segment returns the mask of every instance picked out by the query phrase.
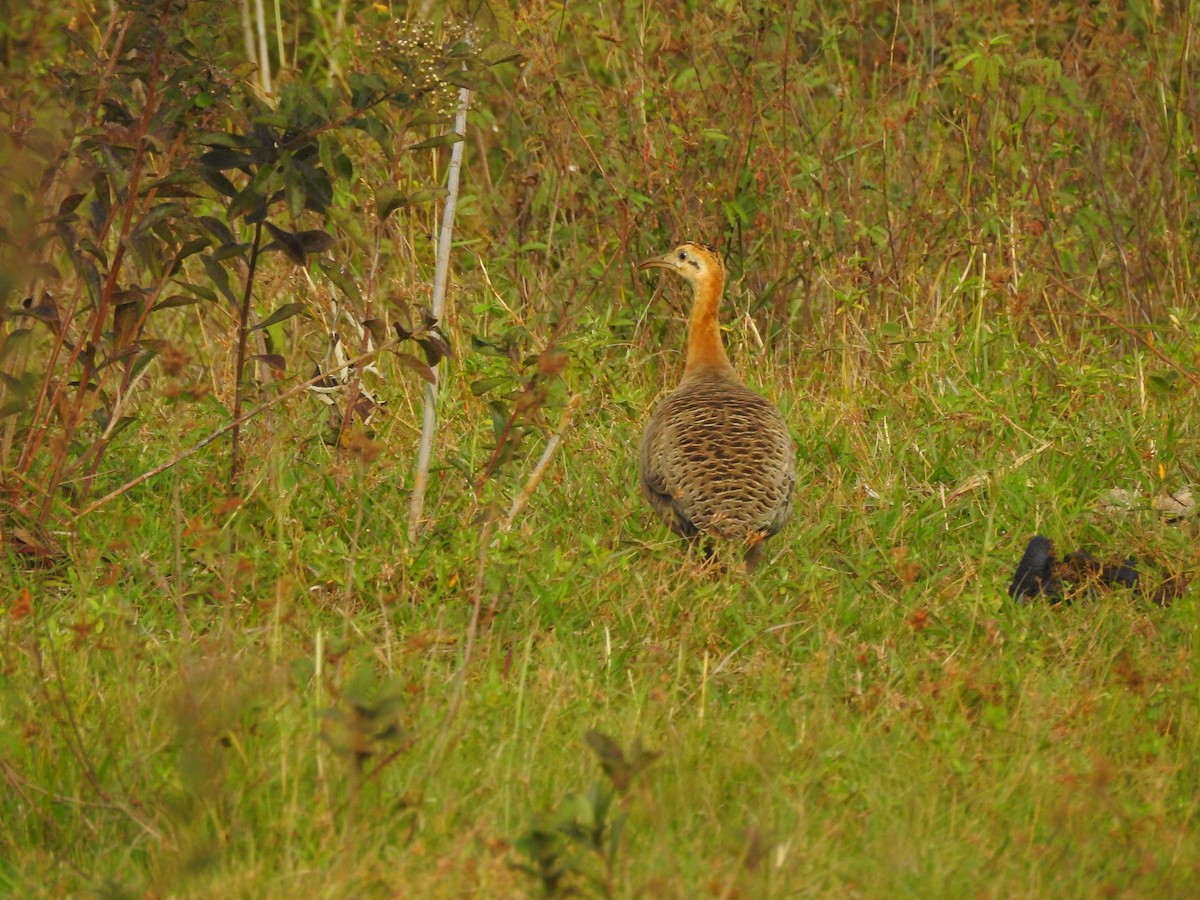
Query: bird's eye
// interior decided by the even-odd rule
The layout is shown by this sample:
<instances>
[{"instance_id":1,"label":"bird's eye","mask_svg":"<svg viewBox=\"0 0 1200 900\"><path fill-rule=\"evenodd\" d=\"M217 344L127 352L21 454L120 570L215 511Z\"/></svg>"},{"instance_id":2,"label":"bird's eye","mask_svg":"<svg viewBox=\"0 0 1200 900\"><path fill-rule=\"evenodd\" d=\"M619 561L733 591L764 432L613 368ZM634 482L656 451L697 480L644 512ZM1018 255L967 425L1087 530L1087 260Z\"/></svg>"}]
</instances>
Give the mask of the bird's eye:
<instances>
[{"instance_id":1,"label":"bird's eye","mask_svg":"<svg viewBox=\"0 0 1200 900\"><path fill-rule=\"evenodd\" d=\"M678 259L682 261L687 260L687 253L681 250L678 254Z\"/></svg>"}]
</instances>

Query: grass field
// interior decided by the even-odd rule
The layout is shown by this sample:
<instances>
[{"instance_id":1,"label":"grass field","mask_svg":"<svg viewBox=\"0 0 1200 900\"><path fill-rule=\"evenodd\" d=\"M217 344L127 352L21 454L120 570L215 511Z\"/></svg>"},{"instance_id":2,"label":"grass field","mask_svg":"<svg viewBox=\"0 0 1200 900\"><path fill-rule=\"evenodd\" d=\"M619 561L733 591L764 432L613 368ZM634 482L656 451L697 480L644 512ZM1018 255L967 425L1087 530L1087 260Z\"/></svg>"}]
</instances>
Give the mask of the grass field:
<instances>
[{"instance_id":1,"label":"grass field","mask_svg":"<svg viewBox=\"0 0 1200 900\"><path fill-rule=\"evenodd\" d=\"M1200 894L1200 636L1194 587L1159 605L1155 586L1197 570L1196 517L1160 502L1199 483L1200 100L1194 95L1197 5L1036 4L984 13L937 0L921 5L547 3L505 7L389 10L398 19L432 17L431 41L467 17L490 65L475 76L457 227L433 470L419 536L406 536L421 404L420 360L381 355L367 381L388 409L330 442L329 409L307 392L281 397L324 358L336 275L268 253L250 274L259 321L288 302L305 311L260 329L287 364L246 378L245 405L276 400L243 427L240 476L223 438L100 506L94 502L226 426L234 414L237 313L219 297L143 315L138 337L159 354L127 387L129 425L44 413L37 402L90 364L67 353L90 323L85 255L111 267L115 282L212 285L229 260L196 256L172 274L139 253L137 216L85 254L56 236L69 194L87 210L113 154L78 150L99 133L95 84L133 106L156 93L105 82L106 51L121 33L107 9L9 11L1 102L8 224L2 238L4 593L0 619L0 892L14 896L218 897L1188 897ZM631 266L684 238L714 243L727 259L726 342L736 368L785 412L798 446L797 512L753 573L703 560L666 532L636 490L636 448L648 409L680 375L687 290ZM385 191L445 183L447 146L391 157L362 136L347 139L328 209L272 214L278 226L330 233L329 255L362 289L349 318L403 318L401 303L427 304L441 205L416 202L379 215ZM369 64L376 7L285 5L285 85L332 86ZM1133 589L1082 588L1063 604L1013 602L1005 592L1026 543L1037 532L1108 561L1137 557L1143 584ZM136 5L211 62L210 83L247 81L238 15L198 3ZM503 520L560 421L563 441L524 509ZM209 151L185 131L177 149L143 140L156 172ZM246 243L255 227L202 190L192 213L220 217ZM55 320L22 299L42 289L75 313ZM121 349L117 317L97 324L96 345ZM448 130L413 120L403 143ZM98 56L93 63L51 26L62 24ZM58 138L44 153L28 131L32 121ZM68 114L74 84L93 112ZM112 174L114 204L137 192ZM194 132L236 127L229 111Z\"/></svg>"}]
</instances>

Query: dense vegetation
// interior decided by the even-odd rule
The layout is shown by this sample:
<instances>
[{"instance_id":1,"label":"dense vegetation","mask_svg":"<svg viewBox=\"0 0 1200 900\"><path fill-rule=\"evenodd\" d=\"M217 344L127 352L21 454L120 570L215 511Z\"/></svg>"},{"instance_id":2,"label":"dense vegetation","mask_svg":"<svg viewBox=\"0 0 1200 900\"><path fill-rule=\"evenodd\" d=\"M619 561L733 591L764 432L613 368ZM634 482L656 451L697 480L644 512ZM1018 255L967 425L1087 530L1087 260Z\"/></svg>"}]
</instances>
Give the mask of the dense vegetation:
<instances>
[{"instance_id":1,"label":"dense vegetation","mask_svg":"<svg viewBox=\"0 0 1200 900\"><path fill-rule=\"evenodd\" d=\"M244 4L244 14L201 0L66 5L0 0L0 572L0 889L18 896L543 896L1193 896L1200 890L1200 690L1195 589L1176 590L1196 569L1200 243L1200 99L1196 94L1196 4L1048 3L974 10L958 4L636 3ZM637 494L633 469L641 425L656 396L679 376L687 296L680 285L636 275L631 265L683 238L715 244L729 265L725 338L736 367L785 411L800 449L796 515L753 574L704 562L667 534ZM1061 603L1011 601L1004 589L1033 533L1108 561L1137 557L1138 587L1075 586ZM463 159L445 314L431 314L448 171L457 148ZM435 381L439 416L428 496L410 534L409 514L424 395ZM453 133L462 90L472 91L465 141Z\"/></svg>"}]
</instances>

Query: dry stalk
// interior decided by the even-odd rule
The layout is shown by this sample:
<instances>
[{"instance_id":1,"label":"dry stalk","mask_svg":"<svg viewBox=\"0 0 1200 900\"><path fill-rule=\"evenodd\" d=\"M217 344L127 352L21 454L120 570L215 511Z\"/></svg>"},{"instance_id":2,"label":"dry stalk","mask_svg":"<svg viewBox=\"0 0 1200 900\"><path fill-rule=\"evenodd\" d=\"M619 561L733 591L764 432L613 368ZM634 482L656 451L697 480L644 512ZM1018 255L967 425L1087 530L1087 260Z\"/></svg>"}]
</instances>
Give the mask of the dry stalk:
<instances>
[{"instance_id":1,"label":"dry stalk","mask_svg":"<svg viewBox=\"0 0 1200 900\"><path fill-rule=\"evenodd\" d=\"M463 138L453 145L447 179L447 195L439 234L437 259L431 305L431 312L439 324L443 322L451 245L465 138L466 118L470 100L470 91L463 87L459 92L459 101L453 132ZM431 368L434 374L434 381L425 385L421 436L410 504L408 536L410 542L415 541L423 513L433 441L436 433L436 408L438 380L438 367L435 363Z\"/></svg>"},{"instance_id":2,"label":"dry stalk","mask_svg":"<svg viewBox=\"0 0 1200 900\"><path fill-rule=\"evenodd\" d=\"M520 493L516 496L506 517L501 521L500 530L505 533L510 530L516 517L528 503L543 477L548 466L561 443L572 418L582 399L581 395L575 394L569 401L552 436L549 440L541 457L535 466Z\"/></svg>"}]
</instances>

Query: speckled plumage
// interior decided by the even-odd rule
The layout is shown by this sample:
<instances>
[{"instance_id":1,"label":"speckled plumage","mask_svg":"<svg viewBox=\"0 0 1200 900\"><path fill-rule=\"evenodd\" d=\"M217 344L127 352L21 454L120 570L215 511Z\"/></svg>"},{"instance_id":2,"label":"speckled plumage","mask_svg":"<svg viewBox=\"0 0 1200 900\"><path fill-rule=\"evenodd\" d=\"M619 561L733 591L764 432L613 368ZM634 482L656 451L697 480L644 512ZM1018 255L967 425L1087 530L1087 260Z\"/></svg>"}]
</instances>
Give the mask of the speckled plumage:
<instances>
[{"instance_id":1,"label":"speckled plumage","mask_svg":"<svg viewBox=\"0 0 1200 900\"><path fill-rule=\"evenodd\" d=\"M689 325L688 363L679 387L659 402L646 425L640 448L640 480L645 497L673 531L690 539L703 535L747 543L750 563L756 558L761 540L779 531L791 514L796 472L794 446L785 421L773 404L740 382L725 356L716 319L724 278L724 267L713 250L698 244L684 244L664 257L642 263L643 268L671 268L692 283L696 297Z\"/></svg>"}]
</instances>

